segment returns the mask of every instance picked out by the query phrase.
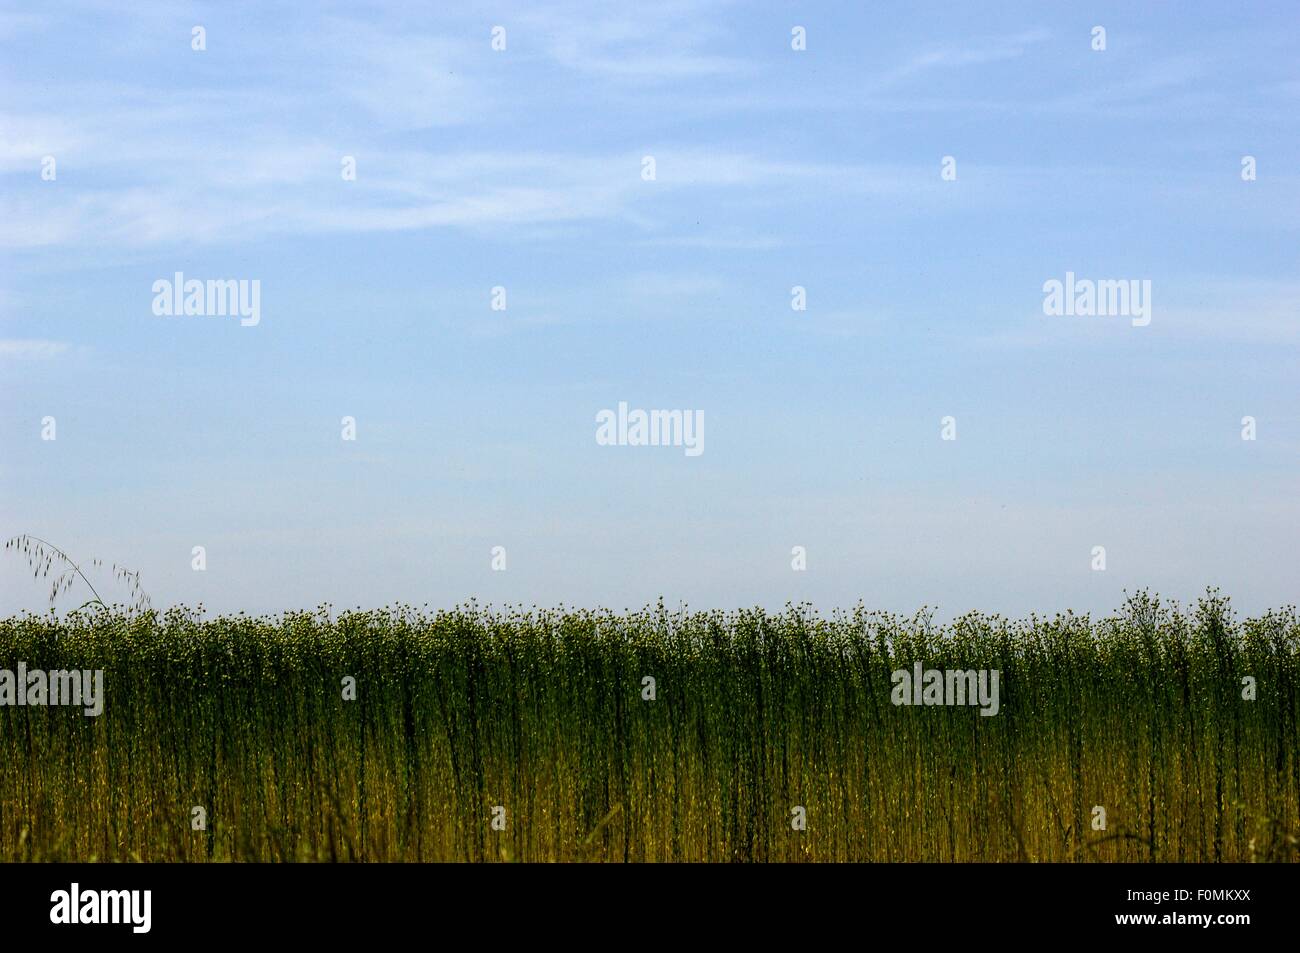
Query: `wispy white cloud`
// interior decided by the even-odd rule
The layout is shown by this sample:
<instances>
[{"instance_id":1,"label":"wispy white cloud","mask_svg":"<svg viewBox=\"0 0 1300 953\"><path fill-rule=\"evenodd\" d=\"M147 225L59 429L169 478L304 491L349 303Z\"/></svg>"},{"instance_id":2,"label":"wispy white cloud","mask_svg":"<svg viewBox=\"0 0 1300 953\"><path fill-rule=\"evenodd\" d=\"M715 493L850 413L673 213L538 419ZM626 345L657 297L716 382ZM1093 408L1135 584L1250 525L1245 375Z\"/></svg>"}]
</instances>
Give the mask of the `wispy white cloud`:
<instances>
[{"instance_id":1,"label":"wispy white cloud","mask_svg":"<svg viewBox=\"0 0 1300 953\"><path fill-rule=\"evenodd\" d=\"M1097 79L1067 94L1050 97L1037 105L1038 110L1067 112L1102 111L1112 115L1118 110L1130 110L1153 106L1162 110L1171 108L1170 97L1182 91L1189 91L1196 102L1203 102L1215 93L1188 89L1210 67L1202 58L1186 55L1144 58L1131 68L1124 62L1111 77Z\"/></svg>"},{"instance_id":2,"label":"wispy white cloud","mask_svg":"<svg viewBox=\"0 0 1300 953\"><path fill-rule=\"evenodd\" d=\"M150 185L129 181L142 175L133 157L113 156L99 172L118 172L114 183L74 189L33 180L24 191L11 191L0 198L0 246L15 248L104 243L140 247L172 242L207 243L319 232L407 231L438 228L483 229L622 219L652 229L654 221L636 216L638 206L658 206L665 194L705 190L762 193L766 203L787 194L772 187L798 185L804 198L814 194L933 195L919 171L893 167L777 160L752 154L673 147L655 148L659 178L650 184L641 179L639 154L601 156L531 152L467 153L358 150L356 182L341 181L338 152L317 141L262 143L236 150L216 142L208 155L195 155L201 144L158 140L147 169Z\"/></svg>"},{"instance_id":3,"label":"wispy white cloud","mask_svg":"<svg viewBox=\"0 0 1300 953\"><path fill-rule=\"evenodd\" d=\"M913 54L902 64L889 70L869 85L878 90L901 84L940 70L951 70L1020 58L1030 49L1047 41L1051 35L1047 30L1034 29L1007 36L973 38L960 45L950 44L932 47Z\"/></svg>"},{"instance_id":4,"label":"wispy white cloud","mask_svg":"<svg viewBox=\"0 0 1300 953\"><path fill-rule=\"evenodd\" d=\"M334 70L328 73L338 102L356 104L385 127L402 130L425 129L475 121L497 109L497 97L491 93L482 53L488 42L484 33L476 47L467 36L454 38L418 31L383 28L359 20L329 20L317 41L326 48L337 51Z\"/></svg>"},{"instance_id":5,"label":"wispy white cloud","mask_svg":"<svg viewBox=\"0 0 1300 953\"><path fill-rule=\"evenodd\" d=\"M17 359L40 360L53 358L67 351L68 345L64 342L39 339L0 339L0 357Z\"/></svg>"},{"instance_id":6,"label":"wispy white cloud","mask_svg":"<svg viewBox=\"0 0 1300 953\"><path fill-rule=\"evenodd\" d=\"M563 68L616 83L655 85L755 72L756 65L736 56L709 50L726 37L719 25L719 13L729 4L704 0L667 0L661 3L631 7L610 7L595 14L589 4L554 4L517 10L511 18L544 39L542 48L546 57Z\"/></svg>"}]
</instances>

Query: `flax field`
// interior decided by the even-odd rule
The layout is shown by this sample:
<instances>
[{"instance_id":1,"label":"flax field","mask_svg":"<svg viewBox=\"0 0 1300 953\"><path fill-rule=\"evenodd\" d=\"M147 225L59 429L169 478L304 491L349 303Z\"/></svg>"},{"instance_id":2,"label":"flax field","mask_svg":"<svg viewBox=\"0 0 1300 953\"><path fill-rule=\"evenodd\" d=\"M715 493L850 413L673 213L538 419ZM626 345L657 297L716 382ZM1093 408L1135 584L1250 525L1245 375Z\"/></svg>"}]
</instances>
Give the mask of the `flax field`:
<instances>
[{"instance_id":1,"label":"flax field","mask_svg":"<svg viewBox=\"0 0 1300 953\"><path fill-rule=\"evenodd\" d=\"M0 669L103 670L103 713L89 718L78 707L0 706L0 857L6 861L877 862L1295 861L1300 823L1300 627L1293 607L1239 620L1226 599L1211 591L1195 605L1180 607L1141 593L1105 619L1071 615L1015 620L972 614L940 626L927 611L905 618L859 608L822 615L805 605L779 611L692 612L655 606L632 612L480 608L287 613L274 618L118 608L0 619ZM893 674L919 663L927 668L998 671L999 708L991 717L971 704L895 705Z\"/></svg>"}]
</instances>

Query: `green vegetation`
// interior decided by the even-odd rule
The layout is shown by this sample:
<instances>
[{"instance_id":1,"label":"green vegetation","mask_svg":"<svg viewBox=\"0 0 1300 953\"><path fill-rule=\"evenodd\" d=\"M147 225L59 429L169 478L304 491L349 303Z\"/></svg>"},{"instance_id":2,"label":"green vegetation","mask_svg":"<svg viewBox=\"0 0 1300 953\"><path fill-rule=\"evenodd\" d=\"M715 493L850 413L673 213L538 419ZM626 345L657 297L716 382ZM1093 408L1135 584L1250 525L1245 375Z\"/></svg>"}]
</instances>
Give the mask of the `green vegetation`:
<instances>
[{"instance_id":1,"label":"green vegetation","mask_svg":"<svg viewBox=\"0 0 1300 953\"><path fill-rule=\"evenodd\" d=\"M0 669L104 669L104 714L89 718L73 707L0 707L0 858L8 860L425 860L486 861L847 860L1223 861L1296 859L1300 792L1298 635L1294 608L1241 622L1211 593L1188 611L1137 595L1115 617L1012 621L971 614L947 626L859 610L823 618L800 606L781 613L523 611L501 614L470 607L430 614L409 610L204 618L198 612L105 609L0 620ZM970 706L894 706L890 673L918 661L930 668L999 670L1001 710L991 718ZM207 830L190 829L195 805L206 810ZM791 829L795 806L806 809L807 830ZM1105 807L1106 830L1093 830L1093 807ZM343 698L346 676L356 678L356 700ZM491 827L497 805L505 807L505 830ZM1255 700L1243 699L1245 676L1256 680Z\"/></svg>"}]
</instances>

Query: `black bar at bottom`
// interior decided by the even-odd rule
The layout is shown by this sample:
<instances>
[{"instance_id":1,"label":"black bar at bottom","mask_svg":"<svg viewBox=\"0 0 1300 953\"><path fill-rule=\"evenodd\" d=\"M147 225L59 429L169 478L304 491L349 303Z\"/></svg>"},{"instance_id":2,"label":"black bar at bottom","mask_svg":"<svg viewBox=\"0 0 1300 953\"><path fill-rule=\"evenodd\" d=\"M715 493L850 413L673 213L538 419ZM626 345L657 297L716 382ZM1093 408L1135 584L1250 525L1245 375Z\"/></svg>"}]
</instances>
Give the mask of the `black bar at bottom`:
<instances>
[{"instance_id":1,"label":"black bar at bottom","mask_svg":"<svg viewBox=\"0 0 1300 953\"><path fill-rule=\"evenodd\" d=\"M1106 936L1221 943L1291 934L1295 926L1296 869L1288 865L733 865L292 865L228 864L193 865L3 864L0 868L0 927L7 942L30 935L52 940L149 942L201 937L207 941L281 937L337 944L350 938L372 941L393 931L428 929L452 943L450 930L480 932L484 941L560 939L576 935L633 943L681 925L692 939L712 935L728 940L843 929L864 939L902 934L941 943Z\"/></svg>"}]
</instances>

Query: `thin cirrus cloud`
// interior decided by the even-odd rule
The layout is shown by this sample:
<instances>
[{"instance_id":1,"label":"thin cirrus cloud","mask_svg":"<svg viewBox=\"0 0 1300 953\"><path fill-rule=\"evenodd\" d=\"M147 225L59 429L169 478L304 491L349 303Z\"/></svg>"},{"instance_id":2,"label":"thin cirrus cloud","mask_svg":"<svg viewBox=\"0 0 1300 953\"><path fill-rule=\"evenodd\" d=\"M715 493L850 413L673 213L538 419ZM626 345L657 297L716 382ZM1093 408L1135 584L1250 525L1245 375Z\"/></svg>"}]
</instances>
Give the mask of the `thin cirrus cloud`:
<instances>
[{"instance_id":1,"label":"thin cirrus cloud","mask_svg":"<svg viewBox=\"0 0 1300 953\"><path fill-rule=\"evenodd\" d=\"M59 356L68 350L67 342L41 339L17 339L5 338L0 340L0 358L6 358L24 360L45 360Z\"/></svg>"},{"instance_id":2,"label":"thin cirrus cloud","mask_svg":"<svg viewBox=\"0 0 1300 953\"><path fill-rule=\"evenodd\" d=\"M217 142L207 156L192 142L178 142L175 155L161 139L148 170L156 180L146 187L132 158L113 159L114 180L83 190L48 190L40 196L41 183L0 199L0 244L12 248L104 243L146 247L172 242L205 243L248 240L258 236L329 232L406 231L447 227L473 228L619 219L642 203L679 191L750 192L797 185L805 199L809 194L912 195L924 201L926 190L919 176L895 167L773 160L752 154L684 148L654 149L660 175L652 187L639 178L640 157L634 154L598 156L515 152L454 154L359 152L357 185L344 199L334 198L339 156L321 144L276 144L239 152Z\"/></svg>"},{"instance_id":3,"label":"thin cirrus cloud","mask_svg":"<svg viewBox=\"0 0 1300 953\"><path fill-rule=\"evenodd\" d=\"M930 73L942 70L952 70L1021 58L1033 48L1043 44L1051 38L1050 30L1033 29L1010 36L977 38L960 45L951 44L930 48L911 55L905 62L885 72L870 85L876 89L882 89L920 79Z\"/></svg>"},{"instance_id":4,"label":"thin cirrus cloud","mask_svg":"<svg viewBox=\"0 0 1300 953\"><path fill-rule=\"evenodd\" d=\"M240 40L254 52L275 42L280 55L249 59L267 63L218 91L198 85L181 91L123 80L99 89L91 82L29 86L16 100L49 107L0 116L0 167L13 173L52 153L86 184L71 194L32 194L33 182L0 196L0 245L9 248L110 242L119 247L240 241L267 235L526 226L613 220L653 227L644 199L685 188L714 193L766 190L763 205L784 185L797 185L804 199L842 195L907 199L924 209L936 203L929 173L903 163L773 159L733 146L642 146L657 157L660 174L652 192L638 177L638 153L553 152L502 145L498 151L437 146L394 149L389 137L415 131L498 121L523 109L519 96L503 95L505 78L485 64L483 25L442 36L380 17L373 23L335 17L290 36L250 34ZM697 27L726 4L678 3L643 16L599 16L575 6L545 12L545 30L529 30L541 15L524 8L511 13L515 52L524 63L605 74L656 88L667 82L706 83L711 75L744 73L755 64L715 52L721 29ZM927 43L877 73L867 87L878 91L911 89L934 72L958 73L1039 51L1053 34L1038 28L941 44ZM726 237L644 235L666 246L772 248L770 236L734 225ZM1183 61L1141 84L1159 91L1189 80L1195 73ZM355 155L362 172L346 197L336 193L341 155ZM292 65L309 52L318 65L318 89L309 88ZM1063 99L1055 106L1074 109L1083 103Z\"/></svg>"}]
</instances>

